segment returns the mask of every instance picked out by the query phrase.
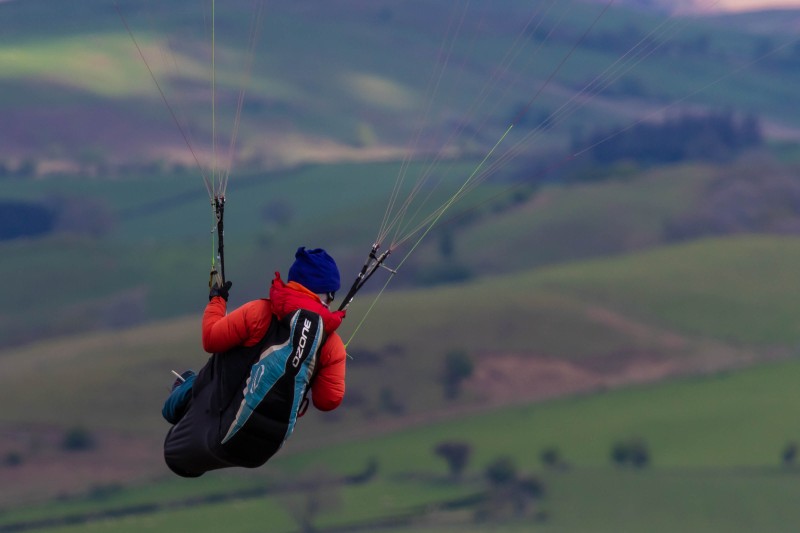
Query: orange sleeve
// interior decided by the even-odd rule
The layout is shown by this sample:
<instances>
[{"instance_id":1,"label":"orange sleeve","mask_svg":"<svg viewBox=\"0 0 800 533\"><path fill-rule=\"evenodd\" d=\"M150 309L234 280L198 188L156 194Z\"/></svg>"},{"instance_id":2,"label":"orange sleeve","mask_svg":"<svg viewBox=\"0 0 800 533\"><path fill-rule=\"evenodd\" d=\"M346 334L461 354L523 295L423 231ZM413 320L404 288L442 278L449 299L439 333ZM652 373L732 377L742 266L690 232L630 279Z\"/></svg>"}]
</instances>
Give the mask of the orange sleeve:
<instances>
[{"instance_id":1,"label":"orange sleeve","mask_svg":"<svg viewBox=\"0 0 800 533\"><path fill-rule=\"evenodd\" d=\"M346 356L346 349L338 334L332 333L323 346L319 361L320 367L311 388L313 405L321 411L329 411L338 407L344 398L345 390Z\"/></svg>"},{"instance_id":2,"label":"orange sleeve","mask_svg":"<svg viewBox=\"0 0 800 533\"><path fill-rule=\"evenodd\" d=\"M209 353L222 353L240 345L249 346L256 344L266 332L271 318L271 310L266 300L256 300L247 303L226 315L227 302L221 297L213 297L205 309L202 322L202 342L204 350Z\"/></svg>"}]
</instances>

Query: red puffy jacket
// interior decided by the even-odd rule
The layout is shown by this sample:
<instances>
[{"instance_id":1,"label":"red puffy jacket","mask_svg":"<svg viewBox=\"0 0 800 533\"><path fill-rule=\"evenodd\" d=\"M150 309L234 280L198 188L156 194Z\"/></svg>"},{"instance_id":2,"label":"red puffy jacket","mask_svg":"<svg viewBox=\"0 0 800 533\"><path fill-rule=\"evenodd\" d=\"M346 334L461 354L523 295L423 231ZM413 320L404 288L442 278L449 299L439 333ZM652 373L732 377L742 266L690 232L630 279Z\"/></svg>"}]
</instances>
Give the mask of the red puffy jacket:
<instances>
[{"instance_id":1,"label":"red puffy jacket","mask_svg":"<svg viewBox=\"0 0 800 533\"><path fill-rule=\"evenodd\" d=\"M295 282L284 283L276 271L270 290L270 298L251 301L236 309L226 316L227 302L221 297L213 297L205 308L202 324L202 341L204 350L209 353L222 353L238 346L252 346L258 343L266 333L273 316L281 318L299 309L305 309L318 314L322 317L326 340L321 348L316 374L311 387L312 400L315 407L323 411L330 411L339 406L345 394L346 351L343 341L335 331L339 326L344 316L342 311L331 312L321 301L317 295Z\"/></svg>"}]
</instances>

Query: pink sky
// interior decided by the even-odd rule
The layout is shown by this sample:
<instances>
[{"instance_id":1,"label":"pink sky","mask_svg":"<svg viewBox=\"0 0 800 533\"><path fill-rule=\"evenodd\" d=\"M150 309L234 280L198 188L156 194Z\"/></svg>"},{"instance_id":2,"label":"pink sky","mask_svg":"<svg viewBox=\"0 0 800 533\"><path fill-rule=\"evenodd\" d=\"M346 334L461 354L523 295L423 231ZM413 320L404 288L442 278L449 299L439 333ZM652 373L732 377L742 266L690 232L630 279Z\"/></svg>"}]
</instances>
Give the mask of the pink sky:
<instances>
[{"instance_id":1,"label":"pink sky","mask_svg":"<svg viewBox=\"0 0 800 533\"><path fill-rule=\"evenodd\" d=\"M716 5L716 9L736 11L778 8L800 8L800 0L720 0ZM709 5L714 2L711 0L705 0Z\"/></svg>"}]
</instances>

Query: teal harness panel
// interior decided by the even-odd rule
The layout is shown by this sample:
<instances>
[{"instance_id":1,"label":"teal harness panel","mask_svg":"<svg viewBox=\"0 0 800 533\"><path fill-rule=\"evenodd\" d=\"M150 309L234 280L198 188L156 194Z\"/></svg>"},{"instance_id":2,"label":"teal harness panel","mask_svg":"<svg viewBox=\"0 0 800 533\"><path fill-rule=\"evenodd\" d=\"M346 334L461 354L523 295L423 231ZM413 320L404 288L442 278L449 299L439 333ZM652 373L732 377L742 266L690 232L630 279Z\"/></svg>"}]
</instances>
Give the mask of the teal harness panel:
<instances>
[{"instance_id":1,"label":"teal harness panel","mask_svg":"<svg viewBox=\"0 0 800 533\"><path fill-rule=\"evenodd\" d=\"M321 318L315 314L300 310L292 316L289 338L282 344L270 346L261 354L257 362L253 364L243 390L243 397L232 423L222 441L222 445L231 440L251 419L255 413L286 425L281 444L291 435L295 426L299 410L312 376L317 359L316 355L321 345L323 331Z\"/></svg>"}]
</instances>

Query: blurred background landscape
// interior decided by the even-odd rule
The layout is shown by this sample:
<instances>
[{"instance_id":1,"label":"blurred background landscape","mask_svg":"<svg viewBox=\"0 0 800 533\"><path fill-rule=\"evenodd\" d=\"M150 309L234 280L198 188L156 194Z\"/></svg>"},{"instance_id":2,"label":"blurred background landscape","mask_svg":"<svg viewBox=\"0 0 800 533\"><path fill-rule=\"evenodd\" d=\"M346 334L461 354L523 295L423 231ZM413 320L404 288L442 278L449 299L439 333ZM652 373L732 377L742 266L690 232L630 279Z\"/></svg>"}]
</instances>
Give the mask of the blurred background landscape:
<instances>
[{"instance_id":1,"label":"blurred background landscape","mask_svg":"<svg viewBox=\"0 0 800 533\"><path fill-rule=\"evenodd\" d=\"M797 531L800 526L799 410L800 272L800 6L733 12L734 2L380 0L238 1L0 1L0 273L5 282L0 309L0 531L547 531L558 532ZM260 470L212 472L196 480L178 479L165 468L160 450L167 427L159 412L173 379L169 371L203 366L199 321L206 301L213 221L204 179L215 176L230 171L225 222L226 275L233 281L229 309L266 294L274 271L287 272L297 246L324 247L337 259L346 286L354 279L386 220L401 218L388 264L356 298L340 331L349 351L347 399L336 412L308 412L283 450Z\"/></svg>"}]
</instances>

